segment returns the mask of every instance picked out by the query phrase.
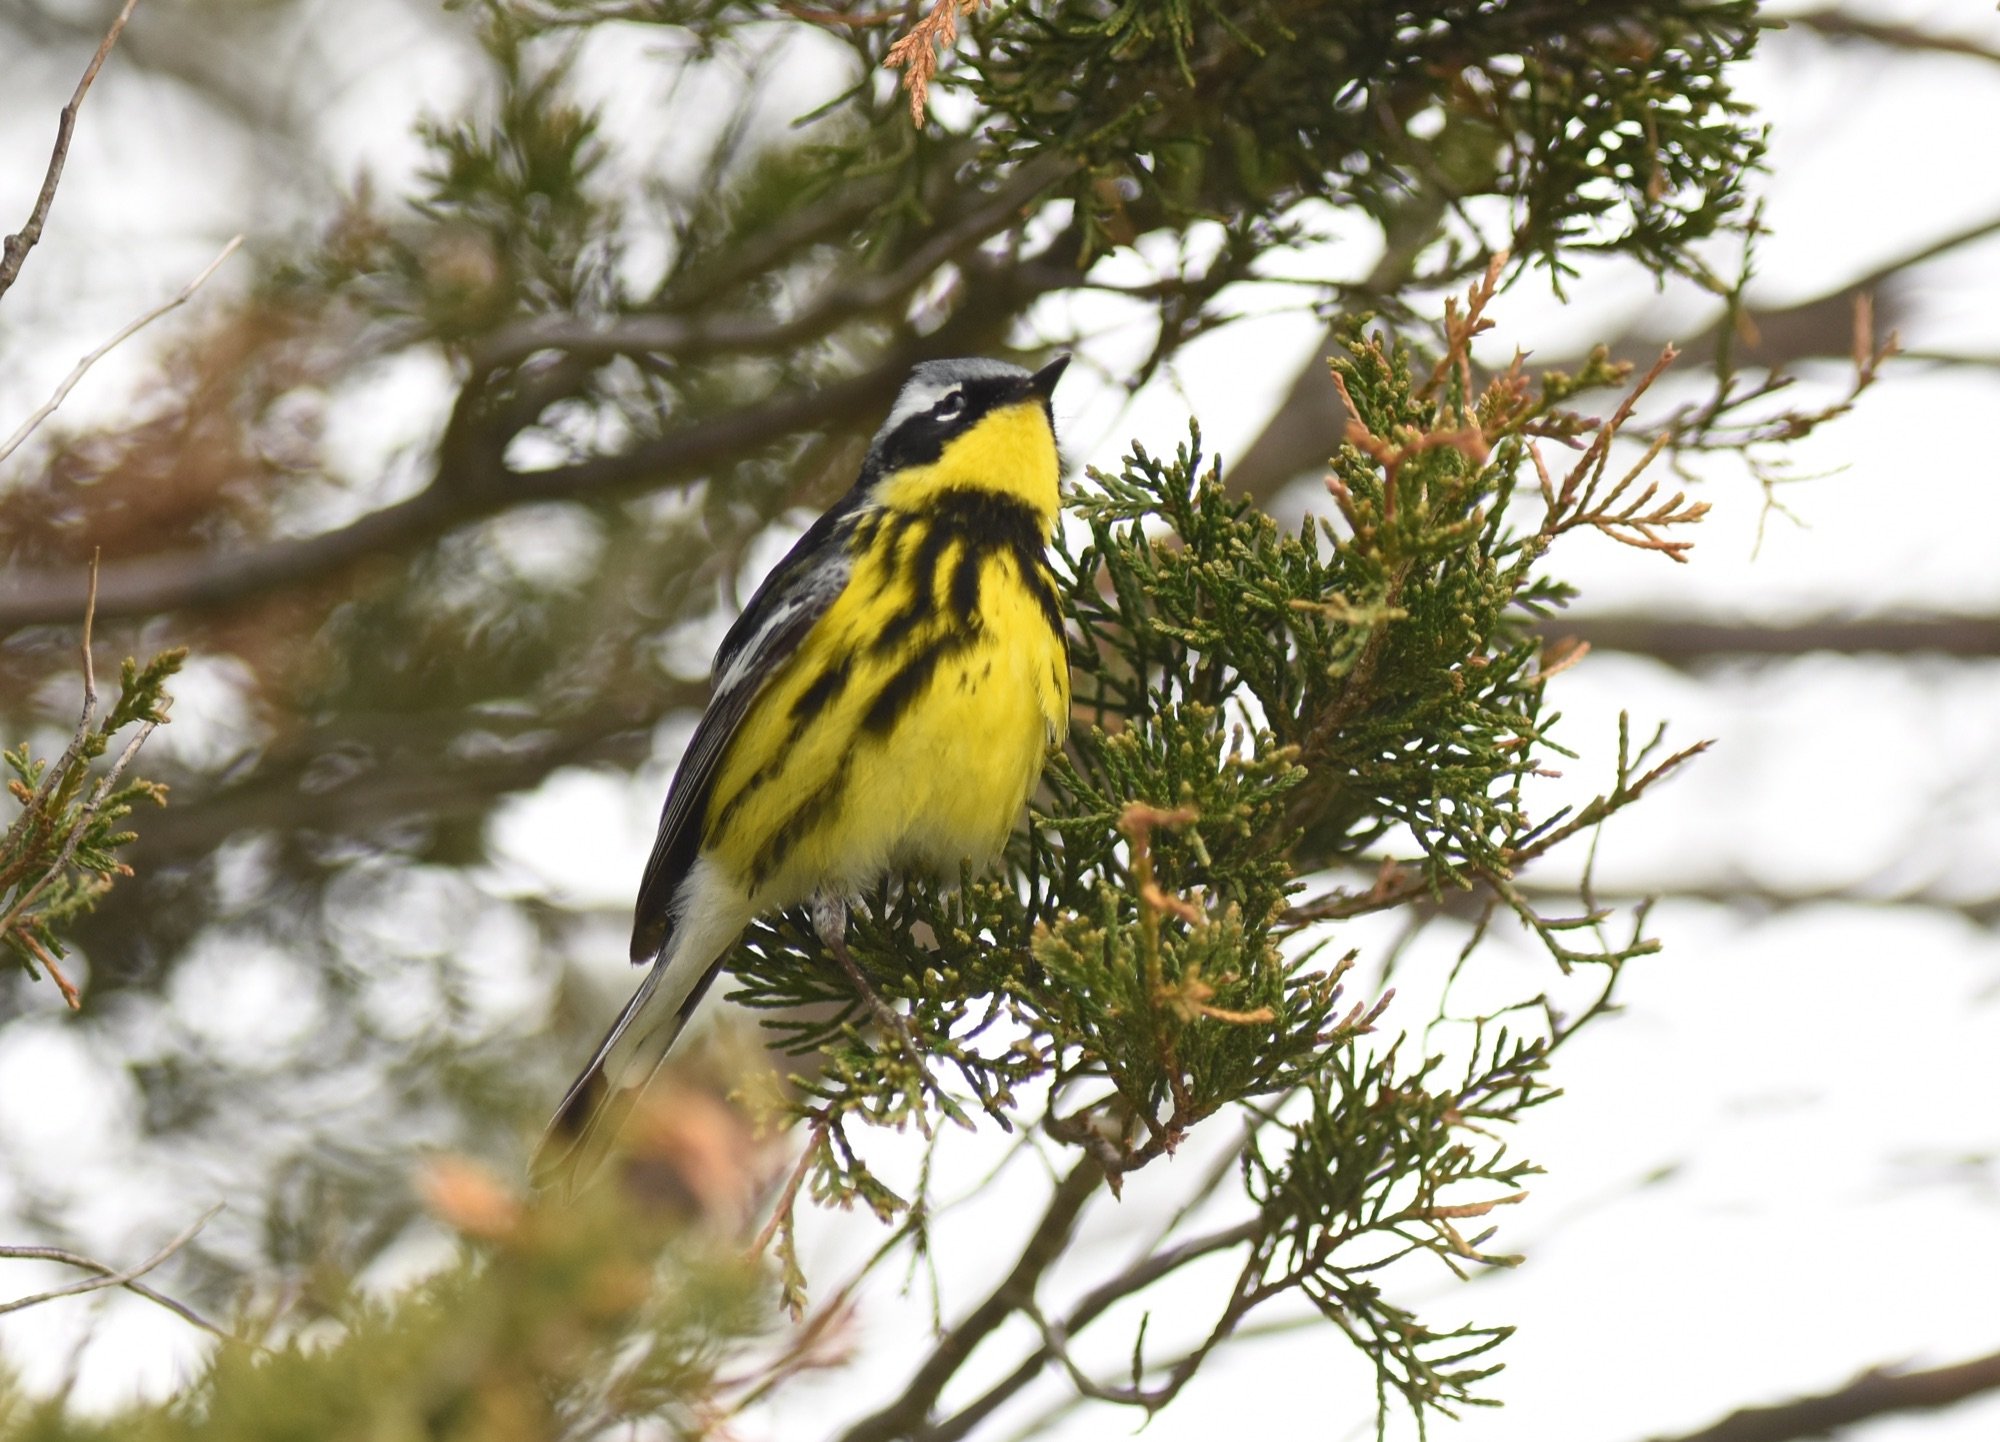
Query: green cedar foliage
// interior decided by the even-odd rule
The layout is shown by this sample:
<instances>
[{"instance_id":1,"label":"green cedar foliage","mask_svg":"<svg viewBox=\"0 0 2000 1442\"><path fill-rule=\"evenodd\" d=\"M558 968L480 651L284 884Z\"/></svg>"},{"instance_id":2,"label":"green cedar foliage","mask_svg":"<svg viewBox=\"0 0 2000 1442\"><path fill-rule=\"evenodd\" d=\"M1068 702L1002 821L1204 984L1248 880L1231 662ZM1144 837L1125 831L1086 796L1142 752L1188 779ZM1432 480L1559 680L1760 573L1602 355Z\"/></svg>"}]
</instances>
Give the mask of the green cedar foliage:
<instances>
[{"instance_id":1,"label":"green cedar foliage","mask_svg":"<svg viewBox=\"0 0 2000 1442\"><path fill-rule=\"evenodd\" d=\"M116 854L137 837L122 825L140 799L164 806L167 789L158 783L125 777L129 766L153 729L167 721L172 699L164 688L186 656L180 648L156 655L143 666L128 658L122 665L119 697L100 719L86 621L84 699L72 739L52 763L35 757L26 743L0 754L15 812L0 840L0 951L35 977L45 970L74 1008L79 996L58 964L68 954L61 930L96 905L118 875L131 873ZM109 765L98 767L116 737L131 730Z\"/></svg>"},{"instance_id":2,"label":"green cedar foliage","mask_svg":"<svg viewBox=\"0 0 2000 1442\"><path fill-rule=\"evenodd\" d=\"M1082 525L1062 554L1075 647L1079 724L1003 877L886 889L852 929L853 955L909 1029L880 1024L798 915L756 925L733 963L749 1006L772 1011L790 1048L817 1058L792 1107L807 1132L813 1196L871 1208L920 1251L930 1198L897 1194L868 1164L867 1126L992 1120L1052 1138L1115 1194L1128 1174L1180 1149L1203 1124L1240 1138L1240 1173L1257 1217L1237 1285L1215 1306L1218 1342L1254 1307L1303 1294L1370 1357L1383 1387L1419 1417L1477 1401L1503 1328L1433 1331L1384 1296L1375 1276L1388 1257L1428 1252L1451 1266L1503 1264L1455 1225L1513 1200L1535 1168L1499 1139L1507 1124L1551 1095L1549 1052L1582 1021L1537 1012L1539 988L1516 1000L1524 1016L1481 1018L1463 1058L1421 1051L1388 997L1353 997L1337 920L1392 907L1428 909L1463 891L1515 910L1563 970L1584 962L1602 971L1598 1016L1625 961L1656 948L1639 924L1615 940L1602 910L1546 917L1512 883L1522 866L1596 826L1699 747L1569 813L1534 816L1523 788L1561 749L1547 738L1549 652L1533 622L1569 593L1545 569L1551 543L1581 525L1671 557L1706 507L1660 496L1644 480L1644 449L1608 480L1605 467L1631 399L1599 421L1567 408L1576 391L1625 381L1618 367L1534 379L1518 366L1479 383L1468 356L1493 290L1491 275L1448 320L1439 357L1358 328L1334 366L1356 416L1319 513L1290 535L1229 489L1193 435L1169 460L1136 449L1119 474L1092 474L1072 503ZM1152 1411L1184 1384L1205 1349L1117 1398ZM1551 441L1580 457L1562 476L1545 469ZM789 1268L789 1305L805 1306L804 1279ZM790 1214L780 1216L780 1254L789 1257ZM1458 965L1478 968L1476 936Z\"/></svg>"}]
</instances>

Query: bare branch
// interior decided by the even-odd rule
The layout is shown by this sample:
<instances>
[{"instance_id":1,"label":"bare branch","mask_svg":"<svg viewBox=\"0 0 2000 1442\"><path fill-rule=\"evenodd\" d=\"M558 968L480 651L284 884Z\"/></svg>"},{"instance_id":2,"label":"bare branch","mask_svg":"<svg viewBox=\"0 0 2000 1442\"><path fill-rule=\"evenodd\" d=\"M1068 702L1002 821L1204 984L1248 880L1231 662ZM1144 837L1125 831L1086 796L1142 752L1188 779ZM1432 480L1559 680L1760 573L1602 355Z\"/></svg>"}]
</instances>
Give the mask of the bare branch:
<instances>
[{"instance_id":1,"label":"bare branch","mask_svg":"<svg viewBox=\"0 0 2000 1442\"><path fill-rule=\"evenodd\" d=\"M45 801L61 775L76 759L87 744L98 701L92 652L93 630L97 602L100 560L94 553L88 573L80 647L84 683L78 723L65 750L46 774L34 794L35 804Z\"/></svg>"},{"instance_id":2,"label":"bare branch","mask_svg":"<svg viewBox=\"0 0 2000 1442\"><path fill-rule=\"evenodd\" d=\"M88 1280L0 1304L0 1316L54 1300L112 1288L123 1288L158 1304L200 1328L227 1340L237 1340L187 1305L161 1293L139 1280L179 1252L224 1208L217 1203L145 1261L131 1268L119 1269L64 1249L34 1246L0 1246L0 1259L52 1261L96 1274Z\"/></svg>"},{"instance_id":3,"label":"bare branch","mask_svg":"<svg viewBox=\"0 0 2000 1442\"><path fill-rule=\"evenodd\" d=\"M105 566L98 604L100 616L122 617L223 606L247 596L320 582L353 566L431 541L460 526L533 501L599 499L647 490L699 472L727 457L865 409L893 390L906 361L896 354L864 373L819 391L784 395L708 418L614 455L533 472L445 473L420 493L328 532L229 551L185 552L134 559ZM84 590L69 571L18 572L0 581L0 634L28 625L70 620L81 612Z\"/></svg>"},{"instance_id":4,"label":"bare branch","mask_svg":"<svg viewBox=\"0 0 2000 1442\"><path fill-rule=\"evenodd\" d=\"M1771 911L1811 906L1840 905L1878 908L1913 907L1953 913L1980 927L2000 926L2000 892L1954 895L1932 889L1894 889L1865 882L1833 887L1776 888L1745 881L1648 884L1642 889L1595 884L1593 895L1598 906L1607 908L1641 900L1686 902ZM1372 914L1396 905L1414 904L1420 915L1447 915L1477 925L1491 903L1482 891L1445 890L1433 899L1422 895L1428 884L1418 868L1391 864L1386 870L1393 885L1376 891L1333 892L1302 904L1287 917L1288 923ZM1575 882L1520 879L1508 883L1516 898L1524 902L1576 903L1579 888Z\"/></svg>"},{"instance_id":5,"label":"bare branch","mask_svg":"<svg viewBox=\"0 0 2000 1442\"><path fill-rule=\"evenodd\" d=\"M0 297L12 286L30 250L38 243L60 182L81 106L101 67L122 33L138 1L127 0L93 55L70 100L60 112L57 137L44 180L27 222L19 232L9 235L0 249Z\"/></svg>"},{"instance_id":6,"label":"bare branch","mask_svg":"<svg viewBox=\"0 0 2000 1442\"><path fill-rule=\"evenodd\" d=\"M240 234L231 239L213 260L172 298L138 317L80 360L52 394L0 447L0 462L4 461L59 407L82 377L103 357L146 326L184 304L244 242Z\"/></svg>"},{"instance_id":7,"label":"bare branch","mask_svg":"<svg viewBox=\"0 0 2000 1442\"><path fill-rule=\"evenodd\" d=\"M885 1407L856 1422L843 1435L842 1442L887 1442L923 1431L939 1395L976 1349L1001 1324L1033 1304L1035 1290L1043 1274L1067 1246L1079 1215L1105 1179L1103 1169L1086 1156L1062 1179L1009 1274L979 1307L945 1333L901 1394Z\"/></svg>"},{"instance_id":8,"label":"bare branch","mask_svg":"<svg viewBox=\"0 0 2000 1442\"><path fill-rule=\"evenodd\" d=\"M1859 40L1890 49L1925 53L1954 55L2000 63L2000 51L1965 37L1939 33L1914 26L1874 20L1834 8L1784 16L1785 24L1798 26L1827 38Z\"/></svg>"},{"instance_id":9,"label":"bare branch","mask_svg":"<svg viewBox=\"0 0 2000 1442\"><path fill-rule=\"evenodd\" d=\"M585 358L630 354L668 355L683 359L718 353L766 353L786 350L846 319L880 309L915 290L942 265L1017 221L1023 206L1075 166L1058 157L1044 157L1021 168L1007 183L954 223L941 228L897 267L875 276L842 279L792 315L778 320L764 315L705 317L668 314L637 314L598 319L562 315L535 317L507 325L473 351L474 370L482 372L519 362L542 350L557 350Z\"/></svg>"},{"instance_id":10,"label":"bare branch","mask_svg":"<svg viewBox=\"0 0 2000 1442\"><path fill-rule=\"evenodd\" d=\"M1838 1390L1777 1405L1740 1409L1702 1431L1656 1442L1791 1442L1820 1437L1868 1420L1892 1414L1943 1409L2000 1388L2000 1351L1950 1366L1913 1372L1890 1367L1871 1368Z\"/></svg>"},{"instance_id":11,"label":"bare branch","mask_svg":"<svg viewBox=\"0 0 2000 1442\"><path fill-rule=\"evenodd\" d=\"M1993 215L1934 239L1829 292L1792 304L1767 308L1750 303L1742 318L1750 333L1740 346L1744 359L1775 369L1807 359L1844 359L1851 356L1855 301L1863 295L1892 290L1911 270L2000 233L2000 215ZM1338 447L1349 418L1323 358L1340 343L1334 331L1300 369L1286 395L1261 432L1228 467L1230 488L1266 503L1294 479L1323 466ZM1656 351L1665 338L1641 326L1608 345L1614 359L1638 359ZM1685 353L1702 354L1712 351L1723 319L1695 336L1675 341ZM1877 298L1881 322L1893 328L1903 317L1889 296ZM1536 357L1536 363L1550 369L1575 371L1583 357ZM1943 363L1985 365L1994 357L1917 354Z\"/></svg>"},{"instance_id":12,"label":"bare branch","mask_svg":"<svg viewBox=\"0 0 2000 1442\"><path fill-rule=\"evenodd\" d=\"M1076 1335L1120 1300L1135 1294L1191 1262L1261 1238L1269 1224L1260 1215L1224 1229L1145 1256L1083 1297L1060 1322L1043 1326L1043 1345L1023 1359L1012 1371L960 1411L917 1434L926 1442L959 1442L1059 1357L1062 1340Z\"/></svg>"},{"instance_id":13,"label":"bare branch","mask_svg":"<svg viewBox=\"0 0 2000 1442\"><path fill-rule=\"evenodd\" d=\"M1696 883L1646 887L1646 895L1656 900L1690 902L1764 910L1783 910L1808 906L1841 905L1881 908L1908 907L1955 913L1974 925L1989 927L2000 925L2000 892L1957 896L1929 889L1871 890L1864 884L1840 887L1783 889L1742 882ZM1516 882L1521 895L1536 898L1575 898L1576 887ZM1599 900L1608 903L1636 899L1624 888L1598 886ZM1474 909L1447 895L1443 909L1471 915Z\"/></svg>"},{"instance_id":14,"label":"bare branch","mask_svg":"<svg viewBox=\"0 0 2000 1442\"><path fill-rule=\"evenodd\" d=\"M1699 621L1675 616L1616 614L1550 617L1539 626L1546 636L1583 640L1595 652L1616 651L1646 655L1681 668L1735 657L1795 657L1817 652L1898 657L1930 655L1969 659L2000 658L2000 616L1918 616L1811 620L1792 625L1760 625Z\"/></svg>"}]
</instances>

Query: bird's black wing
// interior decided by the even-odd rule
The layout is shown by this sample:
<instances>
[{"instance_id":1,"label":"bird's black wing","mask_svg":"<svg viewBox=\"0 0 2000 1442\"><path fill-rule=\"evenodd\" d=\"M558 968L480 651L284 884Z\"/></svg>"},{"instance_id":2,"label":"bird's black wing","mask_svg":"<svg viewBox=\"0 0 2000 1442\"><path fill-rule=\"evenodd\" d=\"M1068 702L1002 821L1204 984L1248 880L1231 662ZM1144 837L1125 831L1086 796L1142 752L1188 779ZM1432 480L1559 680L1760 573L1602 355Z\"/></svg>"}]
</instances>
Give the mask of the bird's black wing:
<instances>
[{"instance_id":1,"label":"bird's black wing","mask_svg":"<svg viewBox=\"0 0 2000 1442\"><path fill-rule=\"evenodd\" d=\"M812 526L762 584L723 640L713 664L711 697L675 774L636 902L630 955L635 964L649 963L660 955L672 931L675 897L699 851L707 803L723 755L756 697L838 595L852 568L844 540L859 501L859 487Z\"/></svg>"}]
</instances>

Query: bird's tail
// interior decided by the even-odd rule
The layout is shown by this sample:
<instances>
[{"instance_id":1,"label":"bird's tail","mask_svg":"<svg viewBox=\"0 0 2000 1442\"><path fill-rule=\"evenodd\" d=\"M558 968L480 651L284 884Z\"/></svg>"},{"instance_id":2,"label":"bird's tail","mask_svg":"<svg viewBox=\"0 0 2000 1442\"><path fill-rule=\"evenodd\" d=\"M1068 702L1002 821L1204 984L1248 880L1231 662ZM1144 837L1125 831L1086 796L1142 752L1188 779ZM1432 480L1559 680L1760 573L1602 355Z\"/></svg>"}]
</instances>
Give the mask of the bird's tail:
<instances>
[{"instance_id":1,"label":"bird's tail","mask_svg":"<svg viewBox=\"0 0 2000 1442\"><path fill-rule=\"evenodd\" d=\"M530 1168L535 1187L558 1190L567 1200L577 1196L601 1164L639 1096L658 1071L721 967L712 962L685 993L661 983L676 969L665 955L655 964L601 1041L590 1062L574 1081L544 1133Z\"/></svg>"}]
</instances>

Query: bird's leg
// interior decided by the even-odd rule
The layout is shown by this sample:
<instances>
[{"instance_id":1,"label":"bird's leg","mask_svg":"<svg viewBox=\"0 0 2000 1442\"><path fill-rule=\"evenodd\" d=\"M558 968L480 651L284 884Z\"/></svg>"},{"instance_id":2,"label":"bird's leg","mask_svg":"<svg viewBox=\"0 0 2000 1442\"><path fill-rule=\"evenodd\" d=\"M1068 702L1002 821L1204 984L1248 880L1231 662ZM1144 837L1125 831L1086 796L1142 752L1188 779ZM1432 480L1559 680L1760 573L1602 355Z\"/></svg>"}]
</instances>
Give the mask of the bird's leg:
<instances>
[{"instance_id":1,"label":"bird's leg","mask_svg":"<svg viewBox=\"0 0 2000 1442\"><path fill-rule=\"evenodd\" d=\"M881 997L853 959L845 941L845 933L848 917L848 906L844 897L821 893L812 898L811 911L815 933L840 965L879 1020L899 1033L907 1045L913 1045L900 1016Z\"/></svg>"},{"instance_id":2,"label":"bird's leg","mask_svg":"<svg viewBox=\"0 0 2000 1442\"><path fill-rule=\"evenodd\" d=\"M844 935L848 918L848 906L844 896L820 891L811 898L810 913L816 935L853 975L854 971L854 965L845 945Z\"/></svg>"},{"instance_id":3,"label":"bird's leg","mask_svg":"<svg viewBox=\"0 0 2000 1442\"><path fill-rule=\"evenodd\" d=\"M844 939L849 907L844 897L820 892L811 901L811 913L815 932L851 980L882 1026L898 1039L903 1050L915 1068L924 1089L937 1093L938 1089L931 1077L905 1020L879 994L852 957ZM920 1106L917 1111L918 1128L928 1137L929 1129Z\"/></svg>"}]
</instances>

